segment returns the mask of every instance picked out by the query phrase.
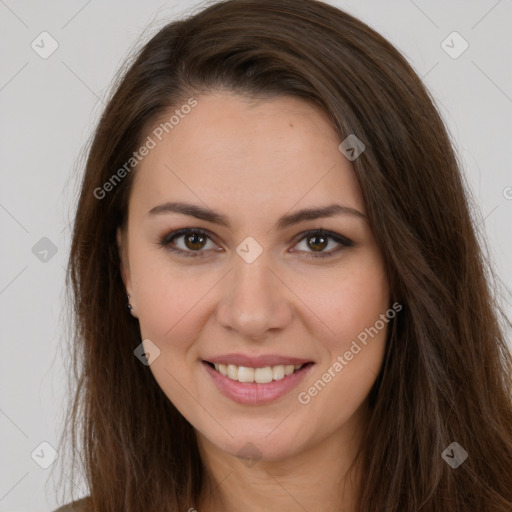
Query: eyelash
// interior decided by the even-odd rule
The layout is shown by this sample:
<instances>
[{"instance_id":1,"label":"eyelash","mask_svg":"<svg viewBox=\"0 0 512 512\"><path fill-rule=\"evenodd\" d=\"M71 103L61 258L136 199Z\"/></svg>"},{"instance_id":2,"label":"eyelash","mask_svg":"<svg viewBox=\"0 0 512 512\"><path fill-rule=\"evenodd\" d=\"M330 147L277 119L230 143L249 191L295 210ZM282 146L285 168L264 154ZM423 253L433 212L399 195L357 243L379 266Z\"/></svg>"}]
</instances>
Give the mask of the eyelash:
<instances>
[{"instance_id":1,"label":"eyelash","mask_svg":"<svg viewBox=\"0 0 512 512\"><path fill-rule=\"evenodd\" d=\"M196 234L204 236L211 240L209 233L205 230L192 228L185 228L169 233L159 240L158 244L170 251L184 257L204 257L203 250L194 251L190 250L185 251L174 247L171 244L174 240L188 234ZM300 237L295 244L297 244L312 235L321 236L334 240L337 243L341 244L341 247L325 252L319 252L317 253L305 251L313 258L327 258L335 256L341 250L345 247L349 247L353 246L353 242L345 237L329 231L324 230L320 228L301 233Z\"/></svg>"}]
</instances>

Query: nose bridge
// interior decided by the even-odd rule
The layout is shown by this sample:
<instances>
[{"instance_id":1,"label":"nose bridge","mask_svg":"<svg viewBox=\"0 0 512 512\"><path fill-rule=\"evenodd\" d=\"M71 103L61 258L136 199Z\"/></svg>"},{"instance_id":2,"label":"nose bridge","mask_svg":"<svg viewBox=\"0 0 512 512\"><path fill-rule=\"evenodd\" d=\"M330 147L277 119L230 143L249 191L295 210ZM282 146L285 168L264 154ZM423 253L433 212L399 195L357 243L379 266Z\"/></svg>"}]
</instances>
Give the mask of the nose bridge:
<instances>
[{"instance_id":1,"label":"nose bridge","mask_svg":"<svg viewBox=\"0 0 512 512\"><path fill-rule=\"evenodd\" d=\"M250 262L242 256L236 255L234 261L234 268L228 281L224 299L219 307L219 320L224 327L233 329L241 335L255 339L264 336L269 329L284 328L290 321L292 316L291 311L291 306L283 289L283 285L271 269L270 255L263 250L256 259Z\"/></svg>"}]
</instances>

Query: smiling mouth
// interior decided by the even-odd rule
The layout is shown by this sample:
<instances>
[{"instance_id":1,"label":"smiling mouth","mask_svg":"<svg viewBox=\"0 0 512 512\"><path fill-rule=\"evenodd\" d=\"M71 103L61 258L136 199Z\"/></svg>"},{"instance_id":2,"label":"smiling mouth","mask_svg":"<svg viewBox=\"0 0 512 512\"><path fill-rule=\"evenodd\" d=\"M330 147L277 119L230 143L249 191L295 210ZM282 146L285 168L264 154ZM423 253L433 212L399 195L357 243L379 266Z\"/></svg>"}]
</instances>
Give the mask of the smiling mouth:
<instances>
[{"instance_id":1,"label":"smiling mouth","mask_svg":"<svg viewBox=\"0 0 512 512\"><path fill-rule=\"evenodd\" d=\"M222 375L234 381L245 383L254 383L265 384L281 380L292 374L299 372L303 369L314 363L307 363L300 365L281 365L269 366L258 368L247 367L230 364L215 364L208 361L203 361Z\"/></svg>"}]
</instances>

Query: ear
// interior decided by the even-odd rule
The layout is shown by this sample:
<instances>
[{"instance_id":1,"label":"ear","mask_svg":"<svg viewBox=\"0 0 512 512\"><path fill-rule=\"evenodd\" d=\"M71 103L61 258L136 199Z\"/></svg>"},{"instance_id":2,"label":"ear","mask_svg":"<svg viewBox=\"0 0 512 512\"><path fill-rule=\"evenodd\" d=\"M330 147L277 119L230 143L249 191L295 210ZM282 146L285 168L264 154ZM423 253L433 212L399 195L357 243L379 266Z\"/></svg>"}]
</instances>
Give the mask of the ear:
<instances>
[{"instance_id":1,"label":"ear","mask_svg":"<svg viewBox=\"0 0 512 512\"><path fill-rule=\"evenodd\" d=\"M133 296L132 289L128 257L127 242L127 235L120 226L117 228L116 237L117 244L120 260L120 268L122 279L126 289L126 293Z\"/></svg>"}]
</instances>

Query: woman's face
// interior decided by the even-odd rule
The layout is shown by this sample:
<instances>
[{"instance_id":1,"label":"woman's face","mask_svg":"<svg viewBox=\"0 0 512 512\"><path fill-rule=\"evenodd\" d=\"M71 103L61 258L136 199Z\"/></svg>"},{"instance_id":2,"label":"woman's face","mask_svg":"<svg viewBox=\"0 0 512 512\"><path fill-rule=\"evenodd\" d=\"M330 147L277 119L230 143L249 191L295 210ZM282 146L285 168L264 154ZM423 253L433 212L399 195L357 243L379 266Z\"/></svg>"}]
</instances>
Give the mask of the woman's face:
<instances>
[{"instance_id":1,"label":"woman's face","mask_svg":"<svg viewBox=\"0 0 512 512\"><path fill-rule=\"evenodd\" d=\"M331 438L348 443L363 425L367 396L382 363L387 328L386 311L390 307L388 282L381 254L365 216L365 205L350 162L338 149L341 140L324 112L302 100L287 96L255 103L235 94L218 93L197 97L197 103L163 138L158 130L149 134L156 144L136 167L129 205L127 233L117 232L123 258L123 276L151 363L149 367L162 390L197 431L199 438L214 448L235 455L274 460L307 451ZM173 236L174 231L190 230Z\"/></svg>"}]
</instances>

